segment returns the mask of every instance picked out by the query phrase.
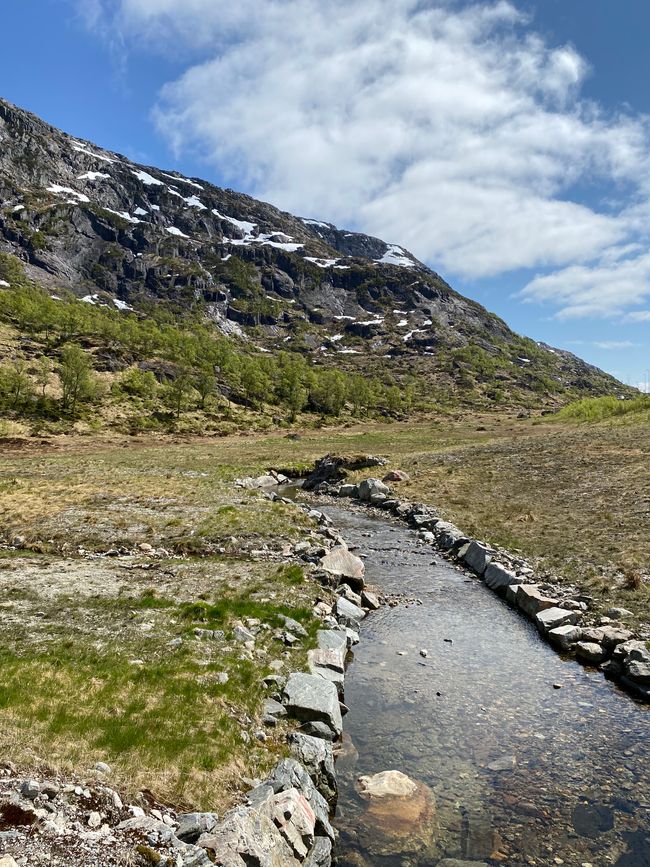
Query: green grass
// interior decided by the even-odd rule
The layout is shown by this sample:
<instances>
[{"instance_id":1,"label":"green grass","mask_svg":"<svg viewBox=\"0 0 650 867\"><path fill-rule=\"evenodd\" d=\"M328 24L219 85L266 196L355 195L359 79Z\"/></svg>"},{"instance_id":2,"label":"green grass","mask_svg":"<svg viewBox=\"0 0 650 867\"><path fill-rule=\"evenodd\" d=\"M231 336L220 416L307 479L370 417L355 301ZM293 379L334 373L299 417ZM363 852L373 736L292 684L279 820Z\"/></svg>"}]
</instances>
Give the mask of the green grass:
<instances>
[{"instance_id":1,"label":"green grass","mask_svg":"<svg viewBox=\"0 0 650 867\"><path fill-rule=\"evenodd\" d=\"M584 399L570 404L557 413L557 418L564 420L575 420L581 422L598 422L617 417L635 415L645 415L650 414L650 397L643 395L633 399L621 400L611 396L596 398Z\"/></svg>"}]
</instances>

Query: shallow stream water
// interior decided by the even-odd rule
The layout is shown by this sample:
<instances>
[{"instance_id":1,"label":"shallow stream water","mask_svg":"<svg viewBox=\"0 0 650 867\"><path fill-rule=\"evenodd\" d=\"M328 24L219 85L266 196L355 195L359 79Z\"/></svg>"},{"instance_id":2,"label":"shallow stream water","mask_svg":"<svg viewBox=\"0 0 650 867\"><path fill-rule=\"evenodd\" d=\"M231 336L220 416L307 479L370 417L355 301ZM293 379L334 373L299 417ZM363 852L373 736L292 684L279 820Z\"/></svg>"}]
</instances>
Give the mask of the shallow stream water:
<instances>
[{"instance_id":1,"label":"shallow stream water","mask_svg":"<svg viewBox=\"0 0 650 867\"><path fill-rule=\"evenodd\" d=\"M562 658L541 640L533 626L473 578L442 559L430 546L419 543L413 532L392 521L329 505L323 509L366 563L366 581L385 592L417 597L422 604L383 608L366 619L346 679L345 699L351 710L345 718L345 744L338 765L341 789L336 823L341 835L338 855L340 867L425 867L449 857L492 864L642 867L650 866L650 708L637 703L596 671ZM434 844L404 851L377 844L366 812L368 803L358 795L357 777L396 768L432 789L436 798Z\"/></svg>"}]
</instances>

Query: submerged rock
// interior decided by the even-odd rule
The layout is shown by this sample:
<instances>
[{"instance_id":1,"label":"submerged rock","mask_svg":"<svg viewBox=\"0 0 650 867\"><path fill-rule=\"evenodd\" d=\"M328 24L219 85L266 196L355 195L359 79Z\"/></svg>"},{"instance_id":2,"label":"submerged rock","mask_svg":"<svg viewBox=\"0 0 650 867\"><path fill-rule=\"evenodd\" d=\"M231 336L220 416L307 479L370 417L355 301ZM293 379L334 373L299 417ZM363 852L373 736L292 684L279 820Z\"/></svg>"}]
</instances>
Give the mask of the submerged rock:
<instances>
[{"instance_id":1,"label":"submerged rock","mask_svg":"<svg viewBox=\"0 0 650 867\"><path fill-rule=\"evenodd\" d=\"M433 845L435 838L435 804L433 792L421 782L412 779L397 770L388 770L372 776L359 777L360 794L370 803L360 819L358 833L363 846L372 855L384 857L396 854L403 855L414 853L423 854Z\"/></svg>"}]
</instances>

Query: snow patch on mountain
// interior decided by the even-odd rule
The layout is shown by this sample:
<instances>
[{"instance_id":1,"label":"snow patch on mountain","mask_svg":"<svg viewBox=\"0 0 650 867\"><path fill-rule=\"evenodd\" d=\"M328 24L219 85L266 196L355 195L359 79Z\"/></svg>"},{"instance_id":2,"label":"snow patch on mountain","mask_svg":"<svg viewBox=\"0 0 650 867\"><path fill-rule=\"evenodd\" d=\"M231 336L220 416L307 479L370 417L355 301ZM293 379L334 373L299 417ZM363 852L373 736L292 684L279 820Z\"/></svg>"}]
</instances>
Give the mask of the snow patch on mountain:
<instances>
[{"instance_id":1,"label":"snow patch on mountain","mask_svg":"<svg viewBox=\"0 0 650 867\"><path fill-rule=\"evenodd\" d=\"M409 268L416 267L416 263L408 257L406 251L402 248L396 245L389 245L387 250L382 258L375 261L379 264L387 264Z\"/></svg>"},{"instance_id":2,"label":"snow patch on mountain","mask_svg":"<svg viewBox=\"0 0 650 867\"><path fill-rule=\"evenodd\" d=\"M98 154L90 150L79 144L73 144L72 146L73 150L90 156L101 161L109 163L115 163L119 161L108 157L104 155Z\"/></svg>"},{"instance_id":3,"label":"snow patch on mountain","mask_svg":"<svg viewBox=\"0 0 650 867\"><path fill-rule=\"evenodd\" d=\"M136 170L138 171L131 170L131 173L139 180L144 184L148 186L165 186L163 182L143 170Z\"/></svg>"},{"instance_id":4,"label":"snow patch on mountain","mask_svg":"<svg viewBox=\"0 0 650 867\"><path fill-rule=\"evenodd\" d=\"M78 176L78 180L87 180L94 181L100 178L105 179L110 179L110 174L102 172L96 171L90 171Z\"/></svg>"},{"instance_id":5,"label":"snow patch on mountain","mask_svg":"<svg viewBox=\"0 0 650 867\"><path fill-rule=\"evenodd\" d=\"M85 195L69 187L63 186L56 184L47 187L47 191L57 194L63 194L75 196L78 200L78 202L89 203L90 199Z\"/></svg>"},{"instance_id":6,"label":"snow patch on mountain","mask_svg":"<svg viewBox=\"0 0 650 867\"><path fill-rule=\"evenodd\" d=\"M136 217L131 215L127 212L120 212L104 206L102 206L102 209L111 213L125 220L130 223L134 224L138 224L143 222Z\"/></svg>"}]
</instances>

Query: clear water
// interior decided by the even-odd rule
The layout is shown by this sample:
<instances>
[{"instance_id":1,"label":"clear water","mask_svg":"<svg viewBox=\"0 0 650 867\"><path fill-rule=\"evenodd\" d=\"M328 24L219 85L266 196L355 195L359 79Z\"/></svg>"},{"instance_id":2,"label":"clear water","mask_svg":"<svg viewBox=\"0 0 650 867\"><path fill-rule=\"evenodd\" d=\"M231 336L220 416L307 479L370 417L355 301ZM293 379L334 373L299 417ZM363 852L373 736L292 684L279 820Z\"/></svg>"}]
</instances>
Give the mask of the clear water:
<instances>
[{"instance_id":1,"label":"clear water","mask_svg":"<svg viewBox=\"0 0 650 867\"><path fill-rule=\"evenodd\" d=\"M434 865L445 857L512 865L542 865L642 867L650 864L650 708L637 703L600 674L561 657L540 639L534 627L473 578L442 560L429 546L421 545L410 530L386 520L332 506L323 509L365 559L367 582L389 593L405 593L423 604L383 609L363 621L362 639L346 677L346 702L352 710L345 718L346 744L338 764L341 787L336 823L341 835L338 855L340 867ZM436 794L435 844L416 852L373 852L365 802L357 792L357 777L394 768L427 785Z\"/></svg>"}]
</instances>

